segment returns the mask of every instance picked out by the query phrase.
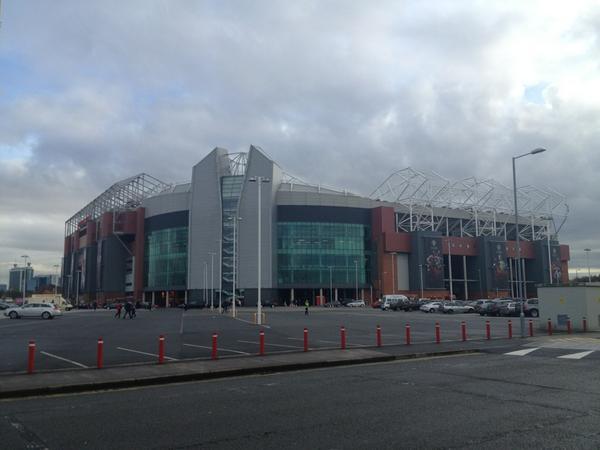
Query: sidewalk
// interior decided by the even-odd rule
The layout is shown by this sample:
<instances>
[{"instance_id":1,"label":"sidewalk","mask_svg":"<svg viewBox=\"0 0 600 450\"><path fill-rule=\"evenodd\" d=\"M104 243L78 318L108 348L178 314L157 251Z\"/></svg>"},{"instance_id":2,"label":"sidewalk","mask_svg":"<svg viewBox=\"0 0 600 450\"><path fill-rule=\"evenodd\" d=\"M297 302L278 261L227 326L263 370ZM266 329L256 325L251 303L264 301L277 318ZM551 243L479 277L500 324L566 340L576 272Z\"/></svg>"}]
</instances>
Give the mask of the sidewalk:
<instances>
[{"instance_id":1,"label":"sidewalk","mask_svg":"<svg viewBox=\"0 0 600 450\"><path fill-rule=\"evenodd\" d=\"M101 369L74 369L39 372L29 375L24 373L0 375L0 398L10 398L80 392L107 389L113 389L229 377L236 376L360 364L383 362L404 359L478 352L482 343L470 342L463 343L431 344L374 348L355 348L343 350L312 350L308 352L299 352L258 356L229 357L217 360L191 360L172 362L161 364L145 364L109 367Z\"/></svg>"}]
</instances>

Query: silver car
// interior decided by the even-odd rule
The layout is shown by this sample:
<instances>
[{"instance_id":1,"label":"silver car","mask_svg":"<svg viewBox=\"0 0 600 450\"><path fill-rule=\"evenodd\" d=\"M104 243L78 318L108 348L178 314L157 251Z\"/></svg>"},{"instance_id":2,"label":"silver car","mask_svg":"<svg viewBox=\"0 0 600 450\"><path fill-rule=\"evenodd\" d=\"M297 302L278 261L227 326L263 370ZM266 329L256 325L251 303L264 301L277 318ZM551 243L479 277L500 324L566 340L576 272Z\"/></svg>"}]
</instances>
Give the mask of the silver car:
<instances>
[{"instance_id":1,"label":"silver car","mask_svg":"<svg viewBox=\"0 0 600 450\"><path fill-rule=\"evenodd\" d=\"M12 319L18 319L24 317L39 317L43 319L51 319L62 314L60 310L53 304L49 303L29 303L22 306L10 308L4 311L4 315Z\"/></svg>"}]
</instances>

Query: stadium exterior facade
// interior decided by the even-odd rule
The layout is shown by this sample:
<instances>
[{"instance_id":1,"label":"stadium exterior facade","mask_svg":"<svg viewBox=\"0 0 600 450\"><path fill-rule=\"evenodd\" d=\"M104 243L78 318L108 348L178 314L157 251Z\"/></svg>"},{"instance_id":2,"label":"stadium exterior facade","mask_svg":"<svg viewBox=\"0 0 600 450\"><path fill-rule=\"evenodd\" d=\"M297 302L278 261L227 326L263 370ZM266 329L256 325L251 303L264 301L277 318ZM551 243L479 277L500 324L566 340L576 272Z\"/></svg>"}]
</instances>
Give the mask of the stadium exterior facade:
<instances>
[{"instance_id":1,"label":"stadium exterior facade","mask_svg":"<svg viewBox=\"0 0 600 450\"><path fill-rule=\"evenodd\" d=\"M246 305L256 305L258 280L258 192L261 185L261 289L263 301L284 304L293 300L318 304L332 299L361 297L368 301L397 292L419 297L475 299L515 294L515 240L517 229L512 211L512 191L492 180L467 179L455 182L408 168L394 173L368 197L305 183L288 175L258 148L251 146L248 153L231 154L217 147L193 167L191 183L169 185L143 173L115 184L65 222L62 294L78 303L105 302L126 296L167 307L184 302L201 305L232 298L233 286ZM519 231L524 269L524 282L528 296L535 296L537 284L568 282L569 247L557 242L557 221L566 220L566 206L560 194L531 187L519 188Z\"/></svg>"}]
</instances>

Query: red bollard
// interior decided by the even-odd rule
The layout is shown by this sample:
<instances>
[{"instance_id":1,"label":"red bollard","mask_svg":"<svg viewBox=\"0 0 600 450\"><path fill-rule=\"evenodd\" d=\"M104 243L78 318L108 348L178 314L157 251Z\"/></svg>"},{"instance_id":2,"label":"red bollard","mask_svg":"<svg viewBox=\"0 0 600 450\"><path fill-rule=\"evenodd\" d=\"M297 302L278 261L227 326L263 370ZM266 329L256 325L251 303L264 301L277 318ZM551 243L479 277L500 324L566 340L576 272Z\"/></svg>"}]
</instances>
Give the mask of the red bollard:
<instances>
[{"instance_id":1,"label":"red bollard","mask_svg":"<svg viewBox=\"0 0 600 450\"><path fill-rule=\"evenodd\" d=\"M441 341L440 326L439 322L436 322L435 325L435 339L437 344L439 344Z\"/></svg>"},{"instance_id":2,"label":"red bollard","mask_svg":"<svg viewBox=\"0 0 600 450\"><path fill-rule=\"evenodd\" d=\"M567 330L568 334L572 334L572 326L571 321L569 318L567 321Z\"/></svg>"},{"instance_id":3,"label":"red bollard","mask_svg":"<svg viewBox=\"0 0 600 450\"><path fill-rule=\"evenodd\" d=\"M552 323L551 319L548 319L547 325L547 329L548 335L552 336Z\"/></svg>"},{"instance_id":4,"label":"red bollard","mask_svg":"<svg viewBox=\"0 0 600 450\"><path fill-rule=\"evenodd\" d=\"M213 333L212 336L212 347L211 358L212 360L216 360L217 358L217 340L218 336L217 333Z\"/></svg>"},{"instance_id":5,"label":"red bollard","mask_svg":"<svg viewBox=\"0 0 600 450\"><path fill-rule=\"evenodd\" d=\"M511 339L512 339L513 335L512 325L512 321L510 320L508 320L508 338Z\"/></svg>"},{"instance_id":6,"label":"red bollard","mask_svg":"<svg viewBox=\"0 0 600 450\"><path fill-rule=\"evenodd\" d=\"M529 337L533 337L534 335L533 326L533 322L530 318L529 321Z\"/></svg>"},{"instance_id":7,"label":"red bollard","mask_svg":"<svg viewBox=\"0 0 600 450\"><path fill-rule=\"evenodd\" d=\"M264 348L265 344L264 342L265 338L265 334L263 330L262 329L259 333L259 352L260 356L264 356L265 353Z\"/></svg>"},{"instance_id":8,"label":"red bollard","mask_svg":"<svg viewBox=\"0 0 600 450\"><path fill-rule=\"evenodd\" d=\"M466 324L463 320L461 323L461 329L462 341L466 341L467 339Z\"/></svg>"},{"instance_id":9,"label":"red bollard","mask_svg":"<svg viewBox=\"0 0 600 450\"><path fill-rule=\"evenodd\" d=\"M489 320L486 320L486 339L489 340L491 339L491 335L490 322Z\"/></svg>"},{"instance_id":10,"label":"red bollard","mask_svg":"<svg viewBox=\"0 0 600 450\"><path fill-rule=\"evenodd\" d=\"M308 350L308 332L307 328L304 328L304 352L307 352Z\"/></svg>"},{"instance_id":11,"label":"red bollard","mask_svg":"<svg viewBox=\"0 0 600 450\"><path fill-rule=\"evenodd\" d=\"M28 346L28 374L33 374L34 370L34 360L36 345L34 341L30 339Z\"/></svg>"},{"instance_id":12,"label":"red bollard","mask_svg":"<svg viewBox=\"0 0 600 450\"><path fill-rule=\"evenodd\" d=\"M163 335L160 335L159 338L159 349L158 362L159 364L163 364L164 362L164 356L165 348L164 350L165 343L165 339Z\"/></svg>"},{"instance_id":13,"label":"red bollard","mask_svg":"<svg viewBox=\"0 0 600 450\"><path fill-rule=\"evenodd\" d=\"M411 343L411 328L409 324L406 324L405 329L405 341L406 345L410 345Z\"/></svg>"},{"instance_id":14,"label":"red bollard","mask_svg":"<svg viewBox=\"0 0 600 450\"><path fill-rule=\"evenodd\" d=\"M583 317L583 332L587 332L587 321L586 317Z\"/></svg>"},{"instance_id":15,"label":"red bollard","mask_svg":"<svg viewBox=\"0 0 600 450\"><path fill-rule=\"evenodd\" d=\"M376 332L376 341L377 347L381 347L382 346L382 342L381 329L380 325L377 325Z\"/></svg>"},{"instance_id":16,"label":"red bollard","mask_svg":"<svg viewBox=\"0 0 600 450\"><path fill-rule=\"evenodd\" d=\"M346 330L344 326L342 326L340 330L341 336L341 349L346 349Z\"/></svg>"},{"instance_id":17,"label":"red bollard","mask_svg":"<svg viewBox=\"0 0 600 450\"><path fill-rule=\"evenodd\" d=\"M98 340L97 345L97 368L100 369L103 367L103 346L104 342L102 337L101 336Z\"/></svg>"}]
</instances>

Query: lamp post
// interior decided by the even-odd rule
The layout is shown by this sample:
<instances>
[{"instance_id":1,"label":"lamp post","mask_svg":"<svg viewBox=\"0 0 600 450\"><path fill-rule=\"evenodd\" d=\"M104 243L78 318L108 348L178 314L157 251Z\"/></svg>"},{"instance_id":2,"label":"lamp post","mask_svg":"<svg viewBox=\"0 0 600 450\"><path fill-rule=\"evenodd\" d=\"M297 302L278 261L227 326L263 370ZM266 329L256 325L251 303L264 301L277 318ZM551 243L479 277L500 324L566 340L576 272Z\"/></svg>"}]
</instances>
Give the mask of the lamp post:
<instances>
[{"instance_id":1,"label":"lamp post","mask_svg":"<svg viewBox=\"0 0 600 450\"><path fill-rule=\"evenodd\" d=\"M215 309L214 308L214 256L217 254L214 252L208 252L211 258L211 280L210 284L211 296L211 310Z\"/></svg>"},{"instance_id":2,"label":"lamp post","mask_svg":"<svg viewBox=\"0 0 600 450\"><path fill-rule=\"evenodd\" d=\"M243 219L240 217L234 216L229 218L229 219L233 220L233 272L232 295L232 316L236 318L236 271L237 261L236 252L237 230L237 222Z\"/></svg>"},{"instance_id":3,"label":"lamp post","mask_svg":"<svg viewBox=\"0 0 600 450\"><path fill-rule=\"evenodd\" d=\"M332 266L329 266L330 278L330 289L329 287L330 293L329 292L330 302L330 306L333 307L334 307L332 291Z\"/></svg>"},{"instance_id":4,"label":"lamp post","mask_svg":"<svg viewBox=\"0 0 600 450\"><path fill-rule=\"evenodd\" d=\"M23 296L22 304L25 304L27 285L27 261L28 255L21 255L21 256L24 260L23 266L23 270L21 271L23 280L22 281L22 298Z\"/></svg>"},{"instance_id":5,"label":"lamp post","mask_svg":"<svg viewBox=\"0 0 600 450\"><path fill-rule=\"evenodd\" d=\"M420 286L421 298L424 298L423 278L423 265L421 264L419 264L420 282Z\"/></svg>"},{"instance_id":6,"label":"lamp post","mask_svg":"<svg viewBox=\"0 0 600 450\"><path fill-rule=\"evenodd\" d=\"M77 270L77 276L76 295L76 303L78 310L79 308L79 296L80 282L80 278L81 270Z\"/></svg>"},{"instance_id":7,"label":"lamp post","mask_svg":"<svg viewBox=\"0 0 600 450\"><path fill-rule=\"evenodd\" d=\"M219 245L219 313L222 313L222 239L217 239L216 241Z\"/></svg>"},{"instance_id":8,"label":"lamp post","mask_svg":"<svg viewBox=\"0 0 600 450\"><path fill-rule=\"evenodd\" d=\"M207 275L208 269L207 271L208 265L206 261L204 261L204 302L205 306L208 306L208 300L207 296L208 290L207 285L208 279Z\"/></svg>"},{"instance_id":9,"label":"lamp post","mask_svg":"<svg viewBox=\"0 0 600 450\"><path fill-rule=\"evenodd\" d=\"M395 284L396 280L395 261L396 252L391 252L392 262L392 279L393 285L392 294L394 294L396 293L396 289Z\"/></svg>"},{"instance_id":10,"label":"lamp post","mask_svg":"<svg viewBox=\"0 0 600 450\"><path fill-rule=\"evenodd\" d=\"M591 251L591 249L589 248L585 248L584 251L586 252L586 256L588 269L588 282L591 283L591 272L589 259L589 255Z\"/></svg>"},{"instance_id":11,"label":"lamp post","mask_svg":"<svg viewBox=\"0 0 600 450\"><path fill-rule=\"evenodd\" d=\"M358 300L358 261L356 260L354 260L355 270L355 299Z\"/></svg>"},{"instance_id":12,"label":"lamp post","mask_svg":"<svg viewBox=\"0 0 600 450\"><path fill-rule=\"evenodd\" d=\"M543 148L537 148L526 153L512 157L513 187L514 201L515 219L516 241L517 273L517 294L520 299L520 318L521 338L525 337L524 295L527 295L524 291L525 286L521 286L521 264L520 245L519 228L518 213L517 194L516 171L516 166L515 161L520 158L530 155L532 155L547 151Z\"/></svg>"},{"instance_id":13,"label":"lamp post","mask_svg":"<svg viewBox=\"0 0 600 450\"><path fill-rule=\"evenodd\" d=\"M256 182L258 189L258 203L257 207L258 223L258 254L257 295L257 324L260 325L262 324L262 320L261 287L261 267L262 263L261 252L261 237L262 233L261 226L261 218L262 214L261 207L261 189L262 183L269 183L270 179L268 177L258 176L248 178L250 182Z\"/></svg>"},{"instance_id":14,"label":"lamp post","mask_svg":"<svg viewBox=\"0 0 600 450\"><path fill-rule=\"evenodd\" d=\"M56 274L55 285L54 293L55 299L57 295L58 279L58 268L61 267L57 264L53 265L53 266L55 269Z\"/></svg>"}]
</instances>

